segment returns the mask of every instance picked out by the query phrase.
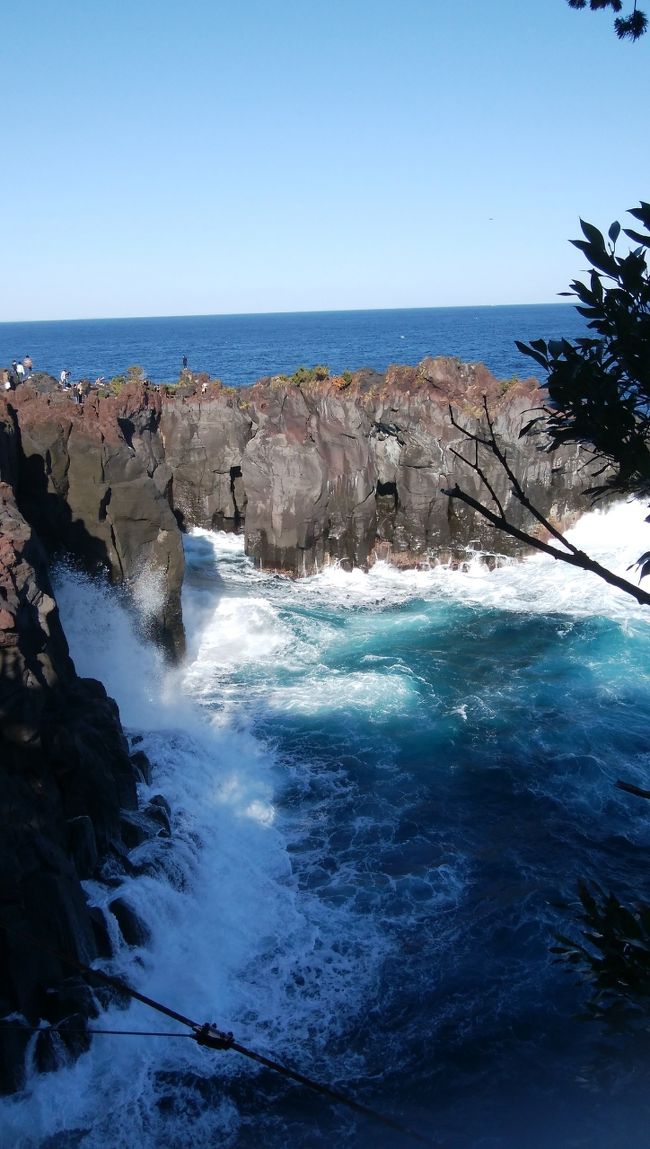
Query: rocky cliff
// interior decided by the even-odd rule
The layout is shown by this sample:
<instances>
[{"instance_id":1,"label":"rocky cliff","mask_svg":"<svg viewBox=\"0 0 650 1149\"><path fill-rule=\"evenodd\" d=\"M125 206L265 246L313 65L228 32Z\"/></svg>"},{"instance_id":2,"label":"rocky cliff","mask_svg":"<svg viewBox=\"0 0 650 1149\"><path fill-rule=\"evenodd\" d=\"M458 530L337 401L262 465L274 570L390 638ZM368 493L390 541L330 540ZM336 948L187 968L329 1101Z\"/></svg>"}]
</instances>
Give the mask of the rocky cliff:
<instances>
[{"instance_id":1,"label":"rocky cliff","mask_svg":"<svg viewBox=\"0 0 650 1149\"><path fill-rule=\"evenodd\" d=\"M0 1092L20 1087L24 1072L24 1054L32 1034L27 1026L50 1022L36 1040L35 1059L42 1069L56 1064L55 1047L72 1055L87 1046L86 1020L97 1012L92 995L57 955L61 951L87 963L107 944L102 922L88 907L80 882L94 873L101 857L112 851L124 852L121 830L124 811L136 808L136 775L116 707L100 683L76 676L50 586L45 550L18 508L15 495L20 467L19 437L10 409L0 400L0 1017Z\"/></svg>"},{"instance_id":2,"label":"rocky cliff","mask_svg":"<svg viewBox=\"0 0 650 1149\"><path fill-rule=\"evenodd\" d=\"M448 417L451 402L462 424L477 428L484 394L488 397L497 435L540 509L560 524L571 517L585 485L577 454L546 454L537 440L518 440L519 430L538 400L535 382L500 384L483 368L446 359L341 378L266 379L240 393L214 385L199 395L188 385L171 395L139 383L110 398L96 395L78 406L47 377L0 398L0 1039L0 1091L20 1087L31 1025L50 1024L36 1039L36 1065L52 1069L63 1049L76 1054L87 1045L86 1022L96 1009L93 996L57 955L63 951L84 962L110 950L103 918L88 906L80 882L101 873L107 857L118 867L128 866L128 849L145 835L170 832L163 804L137 815L136 777L147 766L130 753L116 706L99 683L76 676L47 574L49 555L63 551L90 569L102 568L129 590L136 615L148 634L176 658L184 650L180 600L183 567L181 529L193 526L244 529L247 552L261 565L297 574L310 573L329 562L365 565L379 557L403 564L464 560L468 546L503 552L510 542L441 492L457 482L476 495L475 476L454 457L464 438ZM487 477L517 523L521 508L511 506L505 478L496 464ZM126 940L139 934L124 905L114 909Z\"/></svg>"},{"instance_id":3,"label":"rocky cliff","mask_svg":"<svg viewBox=\"0 0 650 1149\"><path fill-rule=\"evenodd\" d=\"M184 525L211 528L235 527L244 529L246 552L262 566L307 575L335 560L347 566L368 564L380 557L402 565L465 560L468 548L503 554L516 553L517 544L443 491L457 482L473 496L485 497L476 477L453 453L467 451L467 443L448 415L451 404L461 425L476 431L483 418L483 395L488 400L497 435L539 509L558 524L571 522L587 482L577 449L547 454L539 437L519 440L519 432L540 400L535 380L499 382L481 365L465 365L454 359L427 359L416 367L391 367L385 374L358 372L352 377L303 381L300 385L278 376L236 393L216 387L205 394L164 398L160 421L165 459L173 475L173 503ZM524 522L524 510L513 500L502 468L492 459L485 474L517 526Z\"/></svg>"},{"instance_id":4,"label":"rocky cliff","mask_svg":"<svg viewBox=\"0 0 650 1149\"><path fill-rule=\"evenodd\" d=\"M52 384L47 393L25 385L11 398L21 438L19 481L20 506L49 549L63 548L89 566L102 566L131 591L152 637L177 656L183 649L180 597L183 569L181 530L195 527L244 530L246 552L264 567L307 575L336 560L346 566L367 565L380 557L401 565L464 561L470 548L501 554L516 553L517 544L443 491L458 484L477 498L485 497L477 476L457 459L468 445L448 414L451 405L460 424L476 431L482 422L483 397L487 397L497 436L535 504L558 525L572 521L588 481L577 449L547 454L539 437L518 438L521 428L540 399L535 380L499 382L484 367L447 359L427 359L416 367L392 367L384 374L363 371L347 377L289 380L276 376L239 391L212 384L202 395L187 385L170 394L142 384L126 386L118 397L93 397L78 407ZM516 526L524 522L524 511L514 499L497 460L487 460L485 474Z\"/></svg>"},{"instance_id":5,"label":"rocky cliff","mask_svg":"<svg viewBox=\"0 0 650 1149\"><path fill-rule=\"evenodd\" d=\"M20 435L18 486L21 508L49 551L72 554L90 570L104 568L114 582L126 584L138 606L140 619L152 638L178 657L184 649L180 599L184 565L181 537L171 505L171 473L164 460L158 428L162 400L158 390L134 385L118 397L92 398L78 406L52 382L49 387L21 386L10 398Z\"/></svg>"}]
</instances>

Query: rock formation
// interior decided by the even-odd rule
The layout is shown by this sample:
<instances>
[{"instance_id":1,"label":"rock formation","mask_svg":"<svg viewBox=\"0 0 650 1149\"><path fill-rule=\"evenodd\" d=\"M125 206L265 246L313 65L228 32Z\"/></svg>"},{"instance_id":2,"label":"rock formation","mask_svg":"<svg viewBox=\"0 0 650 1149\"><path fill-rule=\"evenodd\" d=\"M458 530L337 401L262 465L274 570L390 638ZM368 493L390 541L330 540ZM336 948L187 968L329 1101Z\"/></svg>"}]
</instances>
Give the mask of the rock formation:
<instances>
[{"instance_id":1,"label":"rock formation","mask_svg":"<svg viewBox=\"0 0 650 1149\"><path fill-rule=\"evenodd\" d=\"M153 638L176 656L184 649L180 604L183 564L180 528L243 529L246 552L263 567L308 575L330 562L365 566L382 557L400 565L464 561L470 548L501 554L517 553L518 544L442 491L458 483L472 495L484 497L477 478L453 453L467 451L467 443L448 415L451 403L461 424L475 431L481 422L483 395L487 397L497 434L538 508L559 525L572 521L587 483L578 449L546 453L539 438L518 436L540 398L535 380L500 383L483 367L448 359L427 359L416 367L392 367L384 374L367 371L348 377L289 380L278 376L237 391L215 384L199 395L187 384L171 394L142 384L130 384L116 397L92 397L79 407L53 385L22 386L11 398L21 438L19 504L50 550L62 548L89 566L101 566L129 588ZM485 473L515 523L521 525L524 515L495 459Z\"/></svg>"},{"instance_id":2,"label":"rock formation","mask_svg":"<svg viewBox=\"0 0 650 1149\"><path fill-rule=\"evenodd\" d=\"M349 378L319 379L299 385L277 376L235 393L215 386L207 395L164 398L160 422L165 458L172 472L174 506L184 526L244 528L246 552L263 567L309 575L331 561L364 566L380 557L402 565L465 560L468 548L502 554L517 553L518 544L442 492L457 482L475 497L485 497L476 477L452 452L467 450L467 443L448 415L451 403L461 424L476 431L483 417L483 396L487 396L497 435L539 509L559 524L571 522L587 483L577 449L547 454L538 438L518 439L521 428L540 399L535 380L500 383L481 365L465 365L454 359L427 359L416 367L392 367L384 374L362 371ZM516 525L523 524L523 509L512 500L506 478L495 459L486 472Z\"/></svg>"},{"instance_id":3,"label":"rock formation","mask_svg":"<svg viewBox=\"0 0 650 1149\"><path fill-rule=\"evenodd\" d=\"M98 682L78 678L71 660L48 577L48 553L66 552L91 569L102 568L127 587L150 636L176 657L184 650L180 598L183 570L181 527L244 529L246 550L261 566L307 575L329 562L366 566L379 557L403 564L463 560L470 546L504 553L511 542L441 492L458 482L476 496L475 477L453 455L465 442L447 414L451 402L462 424L477 428L484 393L488 397L496 431L539 508L560 525L571 517L585 485L577 453L546 454L535 439L518 440L520 426L538 400L535 381L500 385L484 368L446 359L341 378L267 379L238 392L214 384L199 396L187 385L170 395L141 383L130 384L117 396L93 396L80 406L44 376L0 398L0 938L0 1091L20 1087L29 1026L48 1020L71 1055L86 1047L85 1022L96 1008L92 994L57 956L62 950L85 962L108 949L102 921L87 906L80 881L101 872L102 860L111 855L122 866L128 850L149 835L170 835L169 809L160 797L138 812L135 782L148 771L145 757L130 754L116 706ZM147 940L127 903L116 897L111 907L127 943ZM44 1070L56 1065L55 1047L46 1032L38 1037L35 1061ZM510 506L506 481L496 463L488 478L517 522L521 510Z\"/></svg>"},{"instance_id":4,"label":"rock formation","mask_svg":"<svg viewBox=\"0 0 650 1149\"><path fill-rule=\"evenodd\" d=\"M26 1026L49 1020L57 1029L59 1039L71 1054L88 1044L84 1023L96 1010L92 995L56 954L63 952L86 962L95 957L101 930L86 902L79 880L92 875L101 855L113 849L121 850L121 811L136 808L135 774L116 706L99 682L78 678L70 657L49 581L45 551L16 505L15 492L19 467L18 437L11 414L0 400L0 875L0 1079L0 1092L22 1085L24 1052L31 1035ZM36 1061L46 1067L53 1061L47 1030L37 1040Z\"/></svg>"},{"instance_id":5,"label":"rock formation","mask_svg":"<svg viewBox=\"0 0 650 1149\"><path fill-rule=\"evenodd\" d=\"M171 472L165 463L158 428L162 400L158 390L136 385L125 389L122 396L100 399L95 395L79 406L53 385L46 394L29 385L21 385L9 400L16 417L21 445L18 484L20 505L49 551L66 551L90 569L105 568L115 582L124 583L132 592L150 636L177 656L184 650L180 598L184 566L182 543L171 505Z\"/></svg>"}]
</instances>

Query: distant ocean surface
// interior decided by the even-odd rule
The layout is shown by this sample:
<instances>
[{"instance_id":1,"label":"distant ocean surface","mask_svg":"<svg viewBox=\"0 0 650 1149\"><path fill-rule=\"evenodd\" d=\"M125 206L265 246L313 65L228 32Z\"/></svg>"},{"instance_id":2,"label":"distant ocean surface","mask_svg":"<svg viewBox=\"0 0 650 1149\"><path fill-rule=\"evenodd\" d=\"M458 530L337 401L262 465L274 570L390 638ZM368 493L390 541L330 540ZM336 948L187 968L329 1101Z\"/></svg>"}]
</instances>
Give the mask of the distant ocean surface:
<instances>
[{"instance_id":1,"label":"distant ocean surface","mask_svg":"<svg viewBox=\"0 0 650 1149\"><path fill-rule=\"evenodd\" d=\"M568 304L532 305L199 316L0 323L0 367L30 354L35 368L59 376L61 369L69 369L73 378L111 378L135 364L142 366L153 382L176 380L185 354L193 371L205 371L230 386L245 386L266 375L294 372L298 367L325 363L333 373L367 367L383 371L390 363L416 364L426 356L452 355L469 362L483 362L499 378L536 375L536 365L517 351L515 339L576 337L585 332L584 319Z\"/></svg>"}]
</instances>

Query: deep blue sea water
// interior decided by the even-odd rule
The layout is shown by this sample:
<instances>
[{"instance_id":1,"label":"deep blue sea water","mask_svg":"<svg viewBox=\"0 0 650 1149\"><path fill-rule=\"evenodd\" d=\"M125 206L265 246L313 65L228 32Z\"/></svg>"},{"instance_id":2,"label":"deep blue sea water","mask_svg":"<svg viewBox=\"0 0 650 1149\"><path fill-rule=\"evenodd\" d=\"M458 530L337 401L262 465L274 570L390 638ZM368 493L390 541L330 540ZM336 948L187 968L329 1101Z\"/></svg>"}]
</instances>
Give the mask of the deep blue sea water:
<instances>
[{"instance_id":1,"label":"deep blue sea water","mask_svg":"<svg viewBox=\"0 0 650 1149\"><path fill-rule=\"evenodd\" d=\"M514 339L574 337L584 331L584 322L573 307L565 304L302 313L0 323L0 366L30 355L36 368L58 376L62 369L70 369L73 378L110 378L137 364L156 382L176 380L185 354L193 371L206 371L227 385L248 385L264 375L293 372L299 367L325 363L333 373L365 367L383 370L391 363L415 364L428 355L452 355L469 362L484 362L499 378L536 374L536 365L517 351Z\"/></svg>"},{"instance_id":2,"label":"deep blue sea water","mask_svg":"<svg viewBox=\"0 0 650 1149\"><path fill-rule=\"evenodd\" d=\"M117 951L112 966L142 991L191 1017L232 1030L240 1042L355 1096L448 1149L645 1149L649 1142L648 1046L579 1020L585 993L550 953L557 932L577 933L571 911L579 878L598 882L624 899L650 901L650 804L615 788L619 777L647 789L650 772L650 626L645 609L597 580L540 556L490 572L477 562L467 570L398 571L379 563L370 573L332 569L298 582L255 570L238 536L198 531L186 538L187 575L182 597L189 649L184 666L172 671L138 637L118 592L61 567L55 587L77 669L103 680L154 765L152 785L141 787L143 800L161 792L171 803L174 834L132 850L133 874L119 879L119 891L146 922L152 938L145 947L126 947L108 908L116 883L86 882L89 899L105 910ZM33 1078L22 1096L0 1102L0 1143L20 1149L214 1149L331 1149L397 1149L411 1142L227 1054L205 1052L183 1037L103 1037L73 1067ZM574 542L621 573L650 545L644 505L628 504L584 517L572 533ZM178 1026L133 1003L127 1012L107 1010L97 1028L178 1032ZM156 586L144 577L136 595L142 609L155 604ZM298 362L328 360L313 343ZM553 333L538 323L523 336Z\"/></svg>"}]
</instances>

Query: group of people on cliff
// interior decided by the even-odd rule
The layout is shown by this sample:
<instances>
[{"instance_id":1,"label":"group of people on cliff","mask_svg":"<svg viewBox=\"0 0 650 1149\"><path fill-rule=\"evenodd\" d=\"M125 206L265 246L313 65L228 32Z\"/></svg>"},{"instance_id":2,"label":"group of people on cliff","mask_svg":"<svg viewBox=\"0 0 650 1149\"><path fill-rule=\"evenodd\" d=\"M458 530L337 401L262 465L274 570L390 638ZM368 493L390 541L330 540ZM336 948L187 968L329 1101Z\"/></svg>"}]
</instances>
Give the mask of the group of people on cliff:
<instances>
[{"instance_id":1,"label":"group of people on cliff","mask_svg":"<svg viewBox=\"0 0 650 1149\"><path fill-rule=\"evenodd\" d=\"M91 392L92 386L89 380L85 379L80 380L76 383L72 383L69 370L66 369L61 371L59 381L61 388L65 391L70 392L75 403L82 404ZM100 386L103 382L103 378L96 379L95 386Z\"/></svg>"},{"instance_id":2,"label":"group of people on cliff","mask_svg":"<svg viewBox=\"0 0 650 1149\"><path fill-rule=\"evenodd\" d=\"M27 354L21 361L13 360L10 368L2 369L2 388L5 390L15 390L15 388L31 376L33 366L31 357Z\"/></svg>"},{"instance_id":3,"label":"group of people on cliff","mask_svg":"<svg viewBox=\"0 0 650 1149\"><path fill-rule=\"evenodd\" d=\"M33 364L31 356L27 355L20 361L14 360L9 368L0 368L0 390L7 391L14 391L23 383L31 379L33 371ZM58 383L62 390L69 394L77 404L82 404L91 391L92 385L89 380L81 380L76 383L72 382L70 369L65 369L60 372ZM95 380L95 386L102 386L103 378Z\"/></svg>"}]
</instances>

